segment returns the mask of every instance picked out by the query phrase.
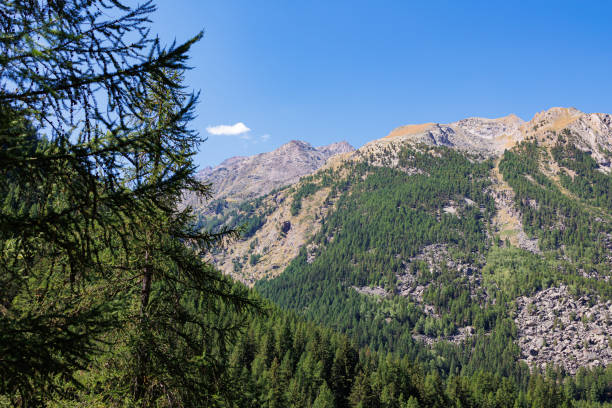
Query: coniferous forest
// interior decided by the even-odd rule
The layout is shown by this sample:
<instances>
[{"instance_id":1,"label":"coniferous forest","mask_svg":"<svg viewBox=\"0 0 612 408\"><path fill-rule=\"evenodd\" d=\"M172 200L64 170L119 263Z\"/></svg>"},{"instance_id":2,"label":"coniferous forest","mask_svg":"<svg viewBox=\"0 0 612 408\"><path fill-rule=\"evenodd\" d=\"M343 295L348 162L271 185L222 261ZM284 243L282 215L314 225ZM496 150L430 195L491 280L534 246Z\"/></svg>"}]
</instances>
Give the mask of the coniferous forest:
<instances>
[{"instance_id":1,"label":"coniferous forest","mask_svg":"<svg viewBox=\"0 0 612 408\"><path fill-rule=\"evenodd\" d=\"M303 203L322 189L329 189L328 203L335 203L311 241L314 254L304 248L279 276L260 281L251 289L219 272L209 255L259 231L272 211L261 198L229 207L222 200L209 202L214 214L205 218L180 204L187 192L210 201L213 186L196 177L195 155L203 140L192 124L199 95L185 80L192 46L203 38L200 32L184 43L162 44L150 24L155 4L94 0L0 2L0 407L512 407L612 407L612 367L582 367L574 374L555 366L542 370L522 362L514 320L515 299L558 284L566 284L575 295L589 293L606 301L612 298L610 282L588 280L577 271L581 268L609 275L605 236L611 232L611 175L595 171L597 165L589 155L560 141L552 150L553 158L571 172L562 174L558 186L539 170L537 160L544 153L537 142L523 142L498 161L441 147L410 146L399 150L394 167L375 165L375 157L319 172L291 190L291 215L305 211ZM491 184L489 174L496 165L514 191L527 234L539 240L544 256L515 248L494 236L489 220L496 214L495 202L486 192ZM441 244L456 264L468 264L482 271L482 284L447 266L432 270L418 254ZM400 294L407 269L424 288L421 299L435 311ZM469 325L475 334L461 342L436 341L431 348L416 338L449 339ZM457 216L443 211L457 196L466 199ZM377 287L392 295L383 297L365 296L355 289ZM570 201L560 188L570 191L578 199ZM560 213L566 221L562 229L555 223ZM592 210L605 214L594 222Z\"/></svg>"}]
</instances>

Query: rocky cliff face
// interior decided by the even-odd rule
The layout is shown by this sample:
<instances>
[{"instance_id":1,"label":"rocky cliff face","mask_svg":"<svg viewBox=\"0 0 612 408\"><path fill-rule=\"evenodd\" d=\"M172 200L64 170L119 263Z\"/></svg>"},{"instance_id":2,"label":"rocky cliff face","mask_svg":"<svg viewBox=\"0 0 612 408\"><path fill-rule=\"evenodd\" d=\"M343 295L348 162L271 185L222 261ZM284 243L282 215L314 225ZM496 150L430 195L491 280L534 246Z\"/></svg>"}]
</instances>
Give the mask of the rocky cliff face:
<instances>
[{"instance_id":1,"label":"rocky cliff face","mask_svg":"<svg viewBox=\"0 0 612 408\"><path fill-rule=\"evenodd\" d=\"M515 115L509 115L501 118L491 119L474 117L447 124L432 123L402 126L393 130L385 138L373 143L388 142L413 142L446 146L474 153L481 153L487 155L499 155L507 148L524 138L520 128L525 122Z\"/></svg>"},{"instance_id":2,"label":"rocky cliff face","mask_svg":"<svg viewBox=\"0 0 612 408\"><path fill-rule=\"evenodd\" d=\"M612 151L612 115L601 113L585 113L573 108L556 107L538 113L529 121L525 121L513 114L504 117L492 119L474 117L447 124L429 123L402 126L393 130L386 136L368 143L356 151L351 157L379 151L385 147L409 144L424 144L434 146L444 146L487 157L498 157L521 141L537 141L541 144L551 146L556 144L563 132L571 132L574 136L568 141L583 151L590 152L595 160L603 167L602 171L608 172L611 166L608 153Z\"/></svg>"},{"instance_id":3,"label":"rocky cliff face","mask_svg":"<svg viewBox=\"0 0 612 408\"><path fill-rule=\"evenodd\" d=\"M303 176L312 173L324 165L329 158L337 154L351 152L356 150L346 142L334 143L326 146L314 147L308 143L294 140L283 145L274 151L247 157L232 157L213 168L208 167L201 171L198 176L213 185L213 199L225 199L229 201L243 201L264 195L277 188L295 183Z\"/></svg>"}]
</instances>

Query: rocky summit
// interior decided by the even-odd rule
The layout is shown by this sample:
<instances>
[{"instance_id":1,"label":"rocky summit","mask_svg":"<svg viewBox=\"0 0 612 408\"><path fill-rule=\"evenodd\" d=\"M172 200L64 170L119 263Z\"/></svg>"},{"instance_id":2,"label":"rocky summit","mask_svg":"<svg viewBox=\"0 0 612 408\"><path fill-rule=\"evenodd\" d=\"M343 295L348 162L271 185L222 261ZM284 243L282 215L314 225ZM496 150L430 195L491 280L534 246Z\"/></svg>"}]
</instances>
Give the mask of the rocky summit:
<instances>
[{"instance_id":1,"label":"rocky summit","mask_svg":"<svg viewBox=\"0 0 612 408\"><path fill-rule=\"evenodd\" d=\"M346 142L339 142L319 147L314 147L307 142L292 140L273 151L247 157L231 157L215 167L208 167L199 172L198 177L213 184L213 199L225 199L229 201L242 201L255 198L264 195L277 188L297 182L300 177L312 173L324 165L329 158L337 154L350 152L355 149Z\"/></svg>"}]
</instances>

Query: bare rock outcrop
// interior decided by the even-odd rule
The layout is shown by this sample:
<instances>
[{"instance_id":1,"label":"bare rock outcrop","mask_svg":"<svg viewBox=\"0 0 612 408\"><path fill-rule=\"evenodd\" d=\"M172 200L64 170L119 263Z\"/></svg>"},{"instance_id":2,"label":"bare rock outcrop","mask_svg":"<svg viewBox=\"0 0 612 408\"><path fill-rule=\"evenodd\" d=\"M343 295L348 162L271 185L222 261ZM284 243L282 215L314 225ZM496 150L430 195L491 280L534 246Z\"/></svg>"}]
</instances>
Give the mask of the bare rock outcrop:
<instances>
[{"instance_id":1,"label":"bare rock outcrop","mask_svg":"<svg viewBox=\"0 0 612 408\"><path fill-rule=\"evenodd\" d=\"M486 156L498 156L507 148L522 140L523 136L520 130L524 122L515 115L509 115L501 118L491 119L474 117L447 124L430 123L419 125L413 125L403 126L395 129L381 141L391 142L406 141L451 147L472 153L482 154Z\"/></svg>"},{"instance_id":2,"label":"bare rock outcrop","mask_svg":"<svg viewBox=\"0 0 612 408\"><path fill-rule=\"evenodd\" d=\"M429 336L422 334L412 334L412 336L415 340L420 341L428 345L428 346L432 346L437 343L441 341L445 341L456 344L460 344L466 340L470 337L476 334L474 327L470 326L465 326L457 329L457 333L453 335L449 336L435 337Z\"/></svg>"},{"instance_id":3,"label":"bare rock outcrop","mask_svg":"<svg viewBox=\"0 0 612 408\"><path fill-rule=\"evenodd\" d=\"M612 361L612 302L602 303L587 294L575 300L570 294L566 286L559 286L543 290L530 297L521 297L517 299L517 313L514 320L518 329L518 342L525 362L543 367L550 364L563 367L570 373L574 374L579 367L605 366Z\"/></svg>"},{"instance_id":4,"label":"bare rock outcrop","mask_svg":"<svg viewBox=\"0 0 612 408\"><path fill-rule=\"evenodd\" d=\"M383 287L377 286L372 287L368 286L356 287L358 286L352 286L353 289L357 292L361 294L371 296L384 298L390 295Z\"/></svg>"},{"instance_id":5,"label":"bare rock outcrop","mask_svg":"<svg viewBox=\"0 0 612 408\"><path fill-rule=\"evenodd\" d=\"M338 154L350 152L356 150L346 142L340 142L320 147L314 147L308 143L294 140L283 145L274 151L246 157L242 156L229 158L214 168L208 167L198 173L198 178L213 184L213 199L226 199L230 201L241 201L262 196L277 188L297 182L302 177L314 172L326 163L329 158ZM203 204L192 197L187 197L187 202L197 208Z\"/></svg>"}]
</instances>

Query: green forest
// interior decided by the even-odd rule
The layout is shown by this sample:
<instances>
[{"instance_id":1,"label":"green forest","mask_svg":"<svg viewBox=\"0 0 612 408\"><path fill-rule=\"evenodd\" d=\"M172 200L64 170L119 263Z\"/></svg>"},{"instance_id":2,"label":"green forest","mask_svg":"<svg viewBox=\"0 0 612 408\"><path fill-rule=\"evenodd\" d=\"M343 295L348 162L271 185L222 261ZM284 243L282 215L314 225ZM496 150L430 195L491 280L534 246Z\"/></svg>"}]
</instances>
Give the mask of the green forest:
<instances>
[{"instance_id":1,"label":"green forest","mask_svg":"<svg viewBox=\"0 0 612 408\"><path fill-rule=\"evenodd\" d=\"M321 178L319 186L332 185L332 195L339 195L337 209L324 220L321 230L313 239L317 248L316 259L309 264L304 250L278 278L257 283L255 287L262 294L285 308L297 311L309 319L349 335L359 347L367 347L380 352L393 352L425 367L427 371L448 380L453 376L470 377L484 372L504 378L517 390L526 393L531 376L529 368L519 360L520 351L515 344L517 329L511 317L515 306L514 299L563 283L568 285L576 296L586 292L611 300L610 286L606 281L584 278L579 268L587 268L609 275L609 267L604 258L608 250L601 235L609 232L610 224L604 220L599 224L587 221L598 208L569 200L539 171L537 159L542 152L535 145L524 144L503 156L499 167L516 192L516 205L524 209L524 222L530 232L545 242L552 235L558 240L541 256L510 246L491 236L490 218L495 209L491 197L483 193L490 184L488 174L493 165L491 161L479 161L447 148L404 148L398 154L397 170L363 163L352 166L346 173L352 175L347 179ZM453 270L442 264L431 270L424 261L415 258L421 249L431 244L446 244L450 258L481 270L482 283L471 280L469 274ZM433 305L435 314L429 313L413 299L398 294L401 277L407 273L414 275L417 282L427 286L422 295L424 303ZM413 339L413 333L443 340L457 333L457 328L472 326L476 334L463 343L437 342L431 350ZM354 289L361 286L383 287L388 295L383 297L365 296ZM560 211L565 211L571 228L554 229L553 224ZM444 208L451 203L460 203L457 215L444 213ZM529 197L535 197L540 205L536 215L528 204ZM401 169L418 168L422 174L409 175ZM561 370L557 378L573 381ZM535 185L525 174L533 175L541 185ZM545 219L551 230L542 229ZM607 396L596 401L610 401Z\"/></svg>"},{"instance_id":2,"label":"green forest","mask_svg":"<svg viewBox=\"0 0 612 408\"><path fill-rule=\"evenodd\" d=\"M397 151L397 168L373 165L373 158L316 173L291 190L291 214L302 212L302 200L326 186L332 190L327 202L336 202L313 239L315 260L308 263L305 248L281 275L250 288L222 274L206 257L238 240L254 236L273 209L264 206L262 198L238 204L211 200L207 216L180 205L185 193L210 200L212 186L197 178L194 157L203 139L192 126L199 95L185 80L191 47L203 38L200 32L184 43L162 44L152 31L153 2L132 6L113 1L0 2L0 18L0 214L0 407L501 407L612 407L612 367L581 368L574 376L555 366L543 371L521 362L512 313L515 298L564 282L576 294L587 292L612 300L612 289L608 283L584 278L579 268L610 275L606 236L612 232L610 192L612 177L594 170L594 159L562 142L551 151L556 160L579 177L562 174L560 184L580 199L572 202L537 167L541 147L528 142L505 154L498 167L514 190L528 234L539 239L546 252L541 256L509 246L494 236L490 221L496 205L487 192L494 161L441 147L413 146ZM470 265L460 270L419 258L424 247L441 248L456 265ZM400 292L406 275L425 287L421 298L433 311ZM469 325L475 334L456 344L446 340ZM357 290L364 287L382 288L389 296L367 296ZM413 335L440 340L428 347ZM562 214L566 228L559 228L554 220ZM538 209L528 205L530 198L539 201Z\"/></svg>"}]
</instances>

